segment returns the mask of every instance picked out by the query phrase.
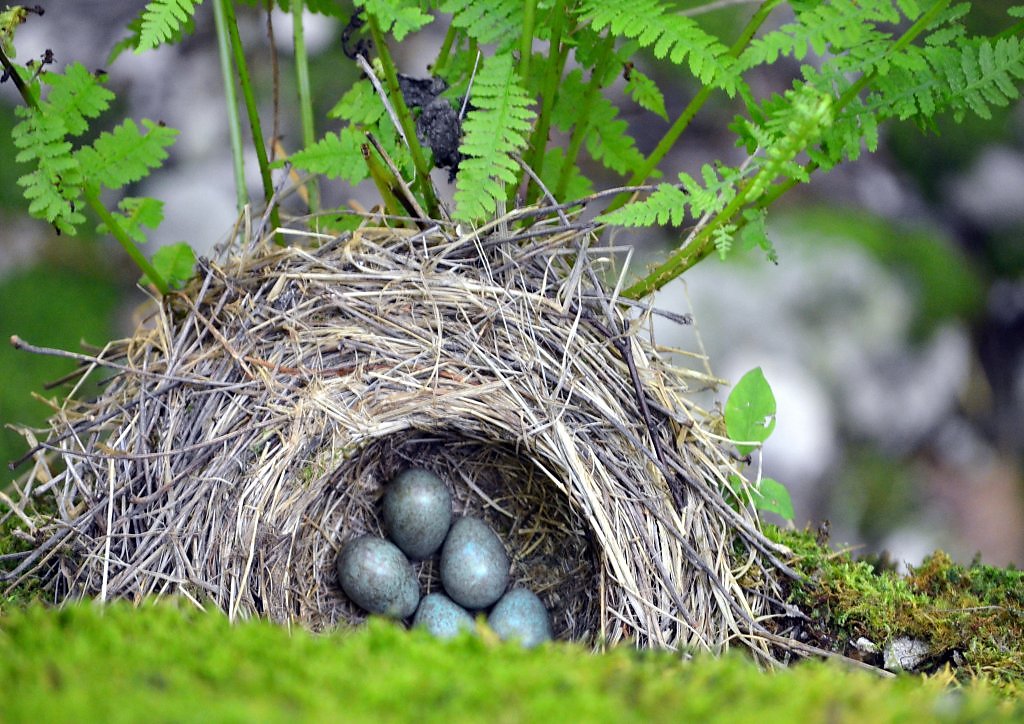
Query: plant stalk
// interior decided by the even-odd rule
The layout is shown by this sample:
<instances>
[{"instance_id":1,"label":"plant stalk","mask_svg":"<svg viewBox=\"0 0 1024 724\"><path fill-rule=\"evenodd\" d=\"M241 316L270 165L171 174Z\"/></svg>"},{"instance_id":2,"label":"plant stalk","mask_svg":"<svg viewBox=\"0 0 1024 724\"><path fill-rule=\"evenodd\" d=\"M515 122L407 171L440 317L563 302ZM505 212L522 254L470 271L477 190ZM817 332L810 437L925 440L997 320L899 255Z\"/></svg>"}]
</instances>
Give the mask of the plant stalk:
<instances>
[{"instance_id":1,"label":"plant stalk","mask_svg":"<svg viewBox=\"0 0 1024 724\"><path fill-rule=\"evenodd\" d=\"M526 160L528 166L539 174L542 168L556 95L568 55L567 48L563 48L562 39L565 23L564 1L556 1L551 9L550 39L548 59L545 65L544 81L541 91L541 106L540 113L529 142L529 154ZM528 200L534 200L540 191L534 187L532 194L527 195Z\"/></svg>"},{"instance_id":2,"label":"plant stalk","mask_svg":"<svg viewBox=\"0 0 1024 724\"><path fill-rule=\"evenodd\" d=\"M231 0L213 0L213 8L220 66L224 87L226 106L228 117L228 125L232 155L237 207L240 212L250 201L245 180L244 163L244 155L242 145L241 121L238 109L237 95L231 63L231 45L223 4Z\"/></svg>"},{"instance_id":3,"label":"plant stalk","mask_svg":"<svg viewBox=\"0 0 1024 724\"><path fill-rule=\"evenodd\" d=\"M222 4L231 47L233 52L235 68L242 90L254 148L259 167L265 202L271 204L274 192L265 140L263 136L257 103L249 74L244 51L239 34L232 0L224 0ZM274 206L271 210L271 223L275 229L280 225L278 209Z\"/></svg>"},{"instance_id":4,"label":"plant stalk","mask_svg":"<svg viewBox=\"0 0 1024 724\"><path fill-rule=\"evenodd\" d=\"M138 246L125 231L118 220L109 212L100 199L98 187L86 182L83 186L83 193L85 200L105 225L110 233L118 242L140 270L146 275L162 295L166 295L170 290L168 283L141 252Z\"/></svg>"},{"instance_id":5,"label":"plant stalk","mask_svg":"<svg viewBox=\"0 0 1024 724\"><path fill-rule=\"evenodd\" d=\"M401 93L398 81L396 67L392 58L376 17L368 12L367 15L373 41L383 68L391 102L399 118L400 124L406 138L417 174L416 184L419 190L427 212L433 219L439 215L439 205L430 176L430 168L416 134L415 123Z\"/></svg>"},{"instance_id":6,"label":"plant stalk","mask_svg":"<svg viewBox=\"0 0 1024 724\"><path fill-rule=\"evenodd\" d=\"M675 145L682 134L716 89L710 86L703 86L686 106L661 139L641 167L637 169L627 182L626 186L636 186L645 183L659 163ZM773 10L780 4L781 0L765 0L744 27L740 35L730 48L728 55L737 59ZM613 200L605 212L609 212L621 207L628 201L631 195L625 192Z\"/></svg>"},{"instance_id":7,"label":"plant stalk","mask_svg":"<svg viewBox=\"0 0 1024 724\"><path fill-rule=\"evenodd\" d=\"M38 100L33 92L24 82L17 69L6 55L1 46L0 49L0 64L11 79L19 93L28 107L36 111L40 111Z\"/></svg>"},{"instance_id":8,"label":"plant stalk","mask_svg":"<svg viewBox=\"0 0 1024 724\"><path fill-rule=\"evenodd\" d=\"M555 191L556 200L564 198L571 172L589 128L589 122L590 110L595 98L600 91L610 62L613 56L614 38L610 33L605 36L603 46L599 54L600 59L592 71L590 80L581 107L577 116L578 121L574 127L559 176Z\"/></svg>"},{"instance_id":9,"label":"plant stalk","mask_svg":"<svg viewBox=\"0 0 1024 724\"><path fill-rule=\"evenodd\" d=\"M723 225L731 222L733 217L748 203L747 194L753 179L745 182L731 203L716 215L694 238L691 242L678 249L646 276L623 291L622 295L627 298L638 299L656 291L670 281L694 266L714 251L713 232ZM949 4L950 0L938 0L899 38L887 52L887 56L900 52L917 38ZM875 79L877 73L871 72L861 77L842 94L834 106L836 114L851 101ZM765 208L798 183L796 179L788 178L782 183L771 188L756 201L756 208ZM808 175L819 167L812 161L805 166ZM738 219L737 231L745 225L745 219Z\"/></svg>"},{"instance_id":10,"label":"plant stalk","mask_svg":"<svg viewBox=\"0 0 1024 724\"><path fill-rule=\"evenodd\" d=\"M305 43L303 19L305 0L292 0L291 8L292 12L295 66L303 142L304 147L311 147L316 140L308 64L308 55ZM308 205L311 213L316 214L319 210L319 185L315 177L308 180Z\"/></svg>"},{"instance_id":11,"label":"plant stalk","mask_svg":"<svg viewBox=\"0 0 1024 724\"><path fill-rule=\"evenodd\" d=\"M450 24L446 33L440 49L434 63L430 68L431 74L435 76L440 76L444 73L456 35L457 30L453 24Z\"/></svg>"}]
</instances>

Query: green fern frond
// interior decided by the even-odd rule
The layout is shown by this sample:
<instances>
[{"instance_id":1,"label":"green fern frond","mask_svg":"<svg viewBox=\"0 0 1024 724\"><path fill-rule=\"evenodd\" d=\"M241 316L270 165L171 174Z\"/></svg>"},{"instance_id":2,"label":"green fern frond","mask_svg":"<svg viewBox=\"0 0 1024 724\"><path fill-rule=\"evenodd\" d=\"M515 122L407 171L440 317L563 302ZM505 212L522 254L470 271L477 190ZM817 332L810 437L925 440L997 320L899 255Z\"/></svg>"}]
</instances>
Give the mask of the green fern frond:
<instances>
[{"instance_id":1,"label":"green fern frond","mask_svg":"<svg viewBox=\"0 0 1024 724\"><path fill-rule=\"evenodd\" d=\"M139 244L147 243L146 233L143 228L156 229L162 222L164 218L163 209L164 203L156 199L145 197L125 197L119 201L118 206L121 212L112 212L112 216L120 220L122 228L132 240ZM104 222L97 225L97 233L102 234L111 233Z\"/></svg>"},{"instance_id":2,"label":"green fern frond","mask_svg":"<svg viewBox=\"0 0 1024 724\"><path fill-rule=\"evenodd\" d=\"M511 54L505 53L487 59L478 73L473 88L472 102L474 107L467 115L463 128L464 135L460 148L463 157L457 177L455 197L458 218L465 220L478 220L493 215L497 207L497 201L505 195L503 183L512 184L517 182L519 167L512 155L526 147L535 113L530 109L532 101L518 81Z\"/></svg>"},{"instance_id":3,"label":"green fern frond","mask_svg":"<svg viewBox=\"0 0 1024 724\"><path fill-rule=\"evenodd\" d=\"M809 180L806 168L794 159L803 151L813 152L813 147L821 137L823 131L833 123L832 97L818 92L809 85L786 93L790 102L785 111L774 115L765 126L764 133L773 135L771 142L762 141L763 157L758 166L758 171L750 185L746 195L747 201L753 201L765 192L770 185L780 178L793 179L803 183Z\"/></svg>"},{"instance_id":4,"label":"green fern frond","mask_svg":"<svg viewBox=\"0 0 1024 724\"><path fill-rule=\"evenodd\" d=\"M519 0L443 0L440 11L453 14L452 25L463 30L471 38L483 44L497 43L499 52L507 49L518 41L524 17L524 3Z\"/></svg>"},{"instance_id":5,"label":"green fern frond","mask_svg":"<svg viewBox=\"0 0 1024 724\"><path fill-rule=\"evenodd\" d=\"M608 168L622 175L629 174L645 162L644 156L637 148L633 137L628 133L629 129L627 122L618 117L619 108L603 96L597 96L592 103L586 139L587 152L594 158Z\"/></svg>"},{"instance_id":6,"label":"green fern frond","mask_svg":"<svg viewBox=\"0 0 1024 724\"><path fill-rule=\"evenodd\" d=\"M289 160L296 168L331 178L340 178L352 184L358 183L366 178L368 173L362 154L362 149L367 142L364 131L350 126L342 129L338 134L329 132L318 142L292 155Z\"/></svg>"},{"instance_id":7,"label":"green fern frond","mask_svg":"<svg viewBox=\"0 0 1024 724\"><path fill-rule=\"evenodd\" d=\"M659 185L647 198L598 217L599 222L610 225L630 227L644 227L658 225L680 226L686 218L689 199L684 191L675 185L664 183Z\"/></svg>"},{"instance_id":8,"label":"green fern frond","mask_svg":"<svg viewBox=\"0 0 1024 724\"><path fill-rule=\"evenodd\" d=\"M889 74L876 80L875 89L866 100L866 108L879 118L913 119L923 126L937 113L951 111L958 122L970 111L986 119L991 118L991 106L1002 107L1019 97L1018 83L1024 79L1024 45L1018 37L1009 36L994 41L984 38L967 40L958 48L931 46L908 49Z\"/></svg>"},{"instance_id":9,"label":"green fern frond","mask_svg":"<svg viewBox=\"0 0 1024 724\"><path fill-rule=\"evenodd\" d=\"M696 217L706 214L713 214L727 206L736 196L738 184L743 174L739 169L722 166L716 167L705 163L701 170L702 181L698 181L685 172L678 174L679 185L660 184L654 192L646 198L599 217L599 221L613 225L637 227L641 226L664 225L681 226L688 216Z\"/></svg>"},{"instance_id":10,"label":"green fern frond","mask_svg":"<svg viewBox=\"0 0 1024 724\"><path fill-rule=\"evenodd\" d=\"M812 52L820 56L830 53L835 56L851 50L857 68L863 72L869 70L872 60L882 59L885 54L878 51L890 41L890 35L878 29L879 23L892 24L902 21L900 13L890 0L831 0L831 2L815 2L797 6L796 22L787 23L752 42L740 56L739 65L745 70L756 66L773 63L780 57L792 57L800 61ZM916 3L902 2L900 6L907 18L913 20L921 13Z\"/></svg>"},{"instance_id":11,"label":"green fern frond","mask_svg":"<svg viewBox=\"0 0 1024 724\"><path fill-rule=\"evenodd\" d=\"M32 164L33 170L19 177L17 183L24 189L23 194L29 202L30 216L50 222L59 232L74 236L78 225L85 221L84 216L76 210L75 202L81 195L82 175L77 161L72 154L72 144L66 140L67 129L62 117L49 115L20 106L14 110L22 119L12 130L11 137L18 151L14 162Z\"/></svg>"},{"instance_id":12,"label":"green fern frond","mask_svg":"<svg viewBox=\"0 0 1024 724\"><path fill-rule=\"evenodd\" d=\"M608 27L613 35L634 39L643 47L650 47L657 58L668 58L677 66L687 62L693 75L705 85L725 89L730 96L734 94L740 81L738 64L720 40L703 29L692 18L676 14L674 6L657 0L584 0L581 5L581 16L598 32Z\"/></svg>"},{"instance_id":13,"label":"green fern frond","mask_svg":"<svg viewBox=\"0 0 1024 724\"><path fill-rule=\"evenodd\" d=\"M182 29L186 24L191 22L197 7L203 0L150 0L143 12L138 44L136 50L141 52L155 48L162 44L180 36Z\"/></svg>"},{"instance_id":14,"label":"green fern frond","mask_svg":"<svg viewBox=\"0 0 1024 724\"><path fill-rule=\"evenodd\" d=\"M652 79L634 68L630 70L629 77L624 90L638 105L655 114L667 121L668 117L666 111L664 97L657 85Z\"/></svg>"},{"instance_id":15,"label":"green fern frond","mask_svg":"<svg viewBox=\"0 0 1024 724\"><path fill-rule=\"evenodd\" d=\"M712 233L712 242L721 260L725 260L732 249L733 243L733 238L737 230L736 224L725 224L715 228Z\"/></svg>"},{"instance_id":16,"label":"green fern frond","mask_svg":"<svg viewBox=\"0 0 1024 724\"><path fill-rule=\"evenodd\" d=\"M565 161L565 152L560 147L552 147L546 151L543 161L543 165L539 172L539 176L547 188L552 192L557 188ZM572 164L569 170L562 201L571 201L588 196L594 192L593 182L581 170L578 165Z\"/></svg>"},{"instance_id":17,"label":"green fern frond","mask_svg":"<svg viewBox=\"0 0 1024 724\"><path fill-rule=\"evenodd\" d=\"M592 158L608 168L622 175L628 175L645 161L644 156L637 148L626 121L619 118L619 108L604 96L596 95L591 99L589 111L585 116L581 115L588 89L580 69L575 69L563 78L551 117L553 126L568 133L576 123L585 124L584 135L585 147Z\"/></svg>"},{"instance_id":18,"label":"green fern frond","mask_svg":"<svg viewBox=\"0 0 1024 724\"><path fill-rule=\"evenodd\" d=\"M366 11L377 19L382 32L393 34L396 40L401 41L411 32L415 31L432 22L434 17L422 11L418 0L366 0L362 4Z\"/></svg>"},{"instance_id":19,"label":"green fern frond","mask_svg":"<svg viewBox=\"0 0 1024 724\"><path fill-rule=\"evenodd\" d=\"M143 22L147 11L144 7L140 13L126 24L127 35L115 43L106 60L107 65L112 65L124 52L137 49L139 47L143 29ZM180 24L170 37L163 41L162 44L176 44L195 31L194 16L190 16L185 22Z\"/></svg>"},{"instance_id":20,"label":"green fern frond","mask_svg":"<svg viewBox=\"0 0 1024 724\"><path fill-rule=\"evenodd\" d=\"M167 157L166 148L173 143L179 131L145 119L141 122L147 131L143 134L133 120L127 119L111 131L102 133L91 146L80 148L76 155L83 172L92 183L111 189L117 189L146 177L152 169L159 167Z\"/></svg>"},{"instance_id":21,"label":"green fern frond","mask_svg":"<svg viewBox=\"0 0 1024 724\"><path fill-rule=\"evenodd\" d=\"M96 118L107 109L115 96L111 91L104 87L96 76L79 63L73 63L66 67L64 74L50 73L44 74L44 81L51 89L46 100L49 107L47 113L62 118L68 135L79 136L88 129L88 119Z\"/></svg>"},{"instance_id":22,"label":"green fern frond","mask_svg":"<svg viewBox=\"0 0 1024 724\"><path fill-rule=\"evenodd\" d=\"M705 163L701 168L702 183L697 181L685 173L680 173L679 177L682 187L688 196L692 215L697 216L718 212L735 199L737 185L743 174L739 169L725 166L714 166Z\"/></svg>"},{"instance_id":23,"label":"green fern frond","mask_svg":"<svg viewBox=\"0 0 1024 724\"><path fill-rule=\"evenodd\" d=\"M385 113L385 109L372 84L367 78L355 82L339 101L328 113L328 117L344 119L350 122L367 126L377 123Z\"/></svg>"}]
</instances>

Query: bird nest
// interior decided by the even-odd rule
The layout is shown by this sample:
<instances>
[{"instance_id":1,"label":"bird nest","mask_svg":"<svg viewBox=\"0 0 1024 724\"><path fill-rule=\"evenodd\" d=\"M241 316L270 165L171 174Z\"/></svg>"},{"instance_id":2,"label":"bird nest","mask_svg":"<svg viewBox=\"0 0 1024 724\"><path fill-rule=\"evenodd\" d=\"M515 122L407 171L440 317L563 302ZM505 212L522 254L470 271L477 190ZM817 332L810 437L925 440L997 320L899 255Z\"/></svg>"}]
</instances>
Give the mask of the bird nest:
<instances>
[{"instance_id":1,"label":"bird nest","mask_svg":"<svg viewBox=\"0 0 1024 724\"><path fill-rule=\"evenodd\" d=\"M9 582L36 575L59 601L86 596L140 600L152 594L179 594L237 617L261 616L317 630L360 621L364 615L340 591L333 564L341 544L356 535L381 532L379 506L383 487L396 472L411 465L428 468L450 483L456 513L483 516L503 540L512 560L512 580L536 591L552 614L555 636L601 647L628 640L639 646L720 650L736 640L767 656L780 642L768 620L782 612L778 591L789 571L778 557L785 551L762 536L755 511L727 484L738 462L687 391L710 384L707 374L675 365L652 340L650 306L616 298L613 249L595 253L593 229L562 217L537 221L518 236L508 230L511 216L472 233L439 222L424 230L368 225L332 238L301 231L302 245L282 246L255 237L199 264L199 275L186 290L164 297L131 338L112 343L95 356L65 354L108 374L98 398L84 402L70 395L33 446L30 471L16 485L21 500L10 502L32 544L3 574ZM437 564L428 560L415 566L424 591L439 587Z\"/></svg>"}]
</instances>

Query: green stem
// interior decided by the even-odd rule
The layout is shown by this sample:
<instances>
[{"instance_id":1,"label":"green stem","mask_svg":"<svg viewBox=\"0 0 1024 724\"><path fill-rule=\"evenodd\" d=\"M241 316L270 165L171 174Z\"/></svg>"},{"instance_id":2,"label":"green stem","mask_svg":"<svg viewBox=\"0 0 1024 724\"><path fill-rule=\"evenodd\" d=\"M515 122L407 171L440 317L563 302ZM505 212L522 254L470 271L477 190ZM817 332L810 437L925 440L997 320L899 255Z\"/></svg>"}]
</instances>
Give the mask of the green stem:
<instances>
[{"instance_id":1,"label":"green stem","mask_svg":"<svg viewBox=\"0 0 1024 724\"><path fill-rule=\"evenodd\" d=\"M676 250L661 264L646 276L622 292L624 297L638 299L656 291L670 281L694 266L714 251L713 231L730 221L747 203L747 196L752 180L748 180L738 192L734 200L708 223L689 244ZM900 52L916 39L948 5L951 0L937 0L893 45L886 53L890 55ZM875 79L876 75L873 71L861 77L844 92L833 107L836 114L849 103L867 86ZM756 201L756 208L765 208L798 183L794 178L788 178L782 183L772 188ZM809 162L805 167L808 175L818 168L817 163ZM737 231L746 223L743 218L737 221Z\"/></svg>"},{"instance_id":2,"label":"green stem","mask_svg":"<svg viewBox=\"0 0 1024 724\"><path fill-rule=\"evenodd\" d=\"M541 106L540 113L529 142L529 153L526 162L538 175L542 168L556 95L568 55L568 47L563 48L562 37L565 24L564 1L555 1L551 11L551 33L548 58L545 68L544 82L541 92ZM527 197L531 202L539 193L539 189L533 188L532 194Z\"/></svg>"},{"instance_id":3,"label":"green stem","mask_svg":"<svg viewBox=\"0 0 1024 724\"><path fill-rule=\"evenodd\" d=\"M303 145L308 148L313 145L316 141L310 84L308 58L304 37L303 13L304 9L304 0L292 0L292 11L295 65L303 141ZM309 211L314 214L319 211L319 190L316 178L311 178L308 184Z\"/></svg>"},{"instance_id":4,"label":"green stem","mask_svg":"<svg viewBox=\"0 0 1024 724\"><path fill-rule=\"evenodd\" d=\"M270 204L273 197L273 186L265 141L262 130L255 95L249 75L244 51L239 34L232 0L225 0L222 4L225 15L225 19L235 63L235 67L242 90L255 152L257 157L263 189L265 203ZM275 228L280 224L277 208L272 208L271 213L271 222Z\"/></svg>"},{"instance_id":5,"label":"green stem","mask_svg":"<svg viewBox=\"0 0 1024 724\"><path fill-rule=\"evenodd\" d=\"M107 209L99 198L99 188L92 184L87 183L83 185L83 194L86 201L118 242L137 266L157 288L161 295L166 295L170 290L168 283L143 254L118 221Z\"/></svg>"},{"instance_id":6,"label":"green stem","mask_svg":"<svg viewBox=\"0 0 1024 724\"><path fill-rule=\"evenodd\" d=\"M0 46L0 64L11 79L19 93L28 107L38 112L40 109L38 101L31 89L24 82L15 66L11 62L4 52L2 46Z\"/></svg>"},{"instance_id":7,"label":"green stem","mask_svg":"<svg viewBox=\"0 0 1024 724\"><path fill-rule=\"evenodd\" d=\"M416 134L415 124L401 93L398 81L396 68L376 18L368 12L367 15L373 41L385 74L390 100L397 114L408 145L417 174L416 184L420 192L424 207L431 218L437 218L439 205L430 176L430 170Z\"/></svg>"},{"instance_id":8,"label":"green stem","mask_svg":"<svg viewBox=\"0 0 1024 724\"><path fill-rule=\"evenodd\" d=\"M603 46L598 54L599 60L592 71L590 80L577 116L579 120L574 127L559 176L555 192L556 199L564 198L573 167L578 156L589 127L590 110L604 82L604 77L613 56L614 37L610 34L604 37Z\"/></svg>"},{"instance_id":9,"label":"green stem","mask_svg":"<svg viewBox=\"0 0 1024 724\"><path fill-rule=\"evenodd\" d=\"M444 38L443 42L436 59L430 69L433 76L441 76L445 70L457 32L456 28L454 24L450 24Z\"/></svg>"},{"instance_id":10,"label":"green stem","mask_svg":"<svg viewBox=\"0 0 1024 724\"><path fill-rule=\"evenodd\" d=\"M520 53L519 70L520 76L524 82L528 82L529 77L531 60L534 37L534 27L536 16L536 12L537 0L525 0L524 5L524 12L521 36L520 41Z\"/></svg>"},{"instance_id":11,"label":"green stem","mask_svg":"<svg viewBox=\"0 0 1024 724\"><path fill-rule=\"evenodd\" d=\"M645 183L657 166L675 145L681 135L714 92L715 88L710 86L703 86L686 106L661 139L641 167L636 170L626 185L635 186ZM744 27L740 35L730 48L728 55L736 59L749 44L754 35L774 9L780 4L781 0L765 0ZM614 199L606 211L612 211L624 205L630 197L630 193L622 193Z\"/></svg>"},{"instance_id":12,"label":"green stem","mask_svg":"<svg viewBox=\"0 0 1024 724\"><path fill-rule=\"evenodd\" d=\"M238 109L237 94L231 64L231 43L228 31L223 4L226 0L214 0L213 7L216 33L218 42L219 60L223 80L228 119L228 126L232 153L234 177L236 190L236 202L239 212L250 202L245 180L244 165L244 155L242 145L241 121Z\"/></svg>"}]
</instances>

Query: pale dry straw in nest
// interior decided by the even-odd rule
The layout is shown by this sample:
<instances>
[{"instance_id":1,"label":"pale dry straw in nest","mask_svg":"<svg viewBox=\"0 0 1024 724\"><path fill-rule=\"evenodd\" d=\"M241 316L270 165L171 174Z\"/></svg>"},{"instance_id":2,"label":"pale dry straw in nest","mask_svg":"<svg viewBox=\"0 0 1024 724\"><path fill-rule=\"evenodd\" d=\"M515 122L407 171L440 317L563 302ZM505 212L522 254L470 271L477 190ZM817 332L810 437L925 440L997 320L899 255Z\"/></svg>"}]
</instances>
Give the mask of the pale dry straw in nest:
<instances>
[{"instance_id":1,"label":"pale dry straw in nest","mask_svg":"<svg viewBox=\"0 0 1024 724\"><path fill-rule=\"evenodd\" d=\"M560 217L537 223L522 238L507 238L507 220L469 234L439 223L423 231L369 227L312 245L280 247L263 238L200 265L200 276L186 291L168 296L134 337L111 344L85 366L113 371L98 400L65 402L32 456L32 470L20 480L18 504L34 548L9 562L8 581L39 574L58 600L83 596L141 598L153 594L181 593L201 604L211 601L234 617L261 616L318 629L362 618L337 587L332 564L341 543L358 534L377 531L381 488L398 469L413 464L432 468L453 485L457 511L484 516L502 536L513 560L513 578L534 588L553 612L556 636L603 646L627 639L644 646L720 649L736 639L764 655L781 642L766 619L779 614L779 581L791 573L777 557L784 551L765 539L749 506L731 506L723 492L737 463L687 396L688 386L708 384L705 375L667 362L650 337L650 307L618 300L603 279L612 278L610 254L593 252L591 230ZM436 566L428 561L417 567L424 589L437 588Z\"/></svg>"}]
</instances>

